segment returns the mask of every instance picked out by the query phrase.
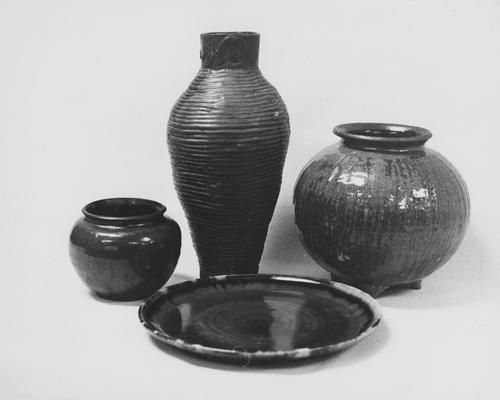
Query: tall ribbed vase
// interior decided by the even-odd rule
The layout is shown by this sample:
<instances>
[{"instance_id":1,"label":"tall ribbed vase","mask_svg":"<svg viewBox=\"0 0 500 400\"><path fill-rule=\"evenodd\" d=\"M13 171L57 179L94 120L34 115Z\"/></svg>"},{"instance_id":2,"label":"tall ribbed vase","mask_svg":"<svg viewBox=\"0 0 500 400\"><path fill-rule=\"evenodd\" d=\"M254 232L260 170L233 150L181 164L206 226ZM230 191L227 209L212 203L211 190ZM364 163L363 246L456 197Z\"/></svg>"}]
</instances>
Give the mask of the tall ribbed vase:
<instances>
[{"instance_id":1,"label":"tall ribbed vase","mask_svg":"<svg viewBox=\"0 0 500 400\"><path fill-rule=\"evenodd\" d=\"M173 107L168 124L168 143L176 189L188 220L194 245L198 256L201 276L228 274L257 273L269 224L272 217L281 186L282 172L290 135L289 119L285 105L277 91L263 76L258 67L259 34L250 32L220 32L201 34L201 68L190 86Z\"/></svg>"}]
</instances>

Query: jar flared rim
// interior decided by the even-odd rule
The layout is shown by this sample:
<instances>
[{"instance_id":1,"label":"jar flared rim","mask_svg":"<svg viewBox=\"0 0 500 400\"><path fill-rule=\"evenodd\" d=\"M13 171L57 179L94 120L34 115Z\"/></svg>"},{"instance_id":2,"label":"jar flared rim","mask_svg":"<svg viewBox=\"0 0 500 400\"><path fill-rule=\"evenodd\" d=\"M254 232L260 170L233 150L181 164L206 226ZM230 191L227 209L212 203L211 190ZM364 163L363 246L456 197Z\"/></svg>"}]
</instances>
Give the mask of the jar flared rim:
<instances>
[{"instance_id":1,"label":"jar flared rim","mask_svg":"<svg viewBox=\"0 0 500 400\"><path fill-rule=\"evenodd\" d=\"M333 133L338 136L351 142L367 145L390 147L407 147L421 145L432 137L432 133L428 130L421 127L401 124L389 123L349 123L338 125L333 128Z\"/></svg>"},{"instance_id":2,"label":"jar flared rim","mask_svg":"<svg viewBox=\"0 0 500 400\"><path fill-rule=\"evenodd\" d=\"M82 212L85 217L96 222L115 223L141 223L150 221L162 216L166 212L166 207L162 204L152 200L137 198L119 197L121 198L108 198L94 201L86 205L82 208Z\"/></svg>"}]
</instances>

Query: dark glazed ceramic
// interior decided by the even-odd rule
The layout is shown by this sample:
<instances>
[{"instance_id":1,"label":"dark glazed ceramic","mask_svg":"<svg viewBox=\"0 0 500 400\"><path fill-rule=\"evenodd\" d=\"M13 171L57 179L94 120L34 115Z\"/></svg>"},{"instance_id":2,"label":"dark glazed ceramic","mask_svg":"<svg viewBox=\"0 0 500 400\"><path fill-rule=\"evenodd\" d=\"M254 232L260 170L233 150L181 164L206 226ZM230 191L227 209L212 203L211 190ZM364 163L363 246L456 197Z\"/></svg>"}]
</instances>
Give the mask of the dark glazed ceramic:
<instances>
[{"instance_id":1,"label":"dark glazed ceramic","mask_svg":"<svg viewBox=\"0 0 500 400\"><path fill-rule=\"evenodd\" d=\"M292 276L259 274L261 275L238 275L214 277L185 282L162 289L140 306L139 315L141 322L153 337L179 349L199 355L218 358L223 360L262 361L301 359L325 355L347 348L367 336L379 324L381 315L375 300L359 290L343 284L308 278Z\"/></svg>"},{"instance_id":2,"label":"dark glazed ceramic","mask_svg":"<svg viewBox=\"0 0 500 400\"><path fill-rule=\"evenodd\" d=\"M318 154L306 165L297 181L294 195L295 221L305 247L316 261L332 274L332 279L352 284L376 296L388 287L399 285L419 288L422 279L444 264L457 249L464 236L470 213L470 203L467 188L460 174L442 155L423 145L432 135L426 129L410 126L392 124L356 123L337 126L333 132L342 138L341 142L328 147Z\"/></svg>"},{"instance_id":3,"label":"dark glazed ceramic","mask_svg":"<svg viewBox=\"0 0 500 400\"><path fill-rule=\"evenodd\" d=\"M193 241L199 260L201 276L235 273L257 273L268 228L281 186L282 172L290 134L288 114L284 103L276 90L263 76L258 67L259 34L250 32L224 32L201 34L201 52L202 66L194 80L175 105L171 113L168 125L168 143L176 188L189 223Z\"/></svg>"},{"instance_id":4,"label":"dark glazed ceramic","mask_svg":"<svg viewBox=\"0 0 500 400\"><path fill-rule=\"evenodd\" d=\"M143 299L165 284L172 274L180 254L181 238L180 228L175 221L163 215L166 209L162 204L149 200L129 198L114 198L97 201L89 204L82 209L84 216L75 223L70 236L70 258L79 276L90 289L102 298L125 301Z\"/></svg>"}]
</instances>

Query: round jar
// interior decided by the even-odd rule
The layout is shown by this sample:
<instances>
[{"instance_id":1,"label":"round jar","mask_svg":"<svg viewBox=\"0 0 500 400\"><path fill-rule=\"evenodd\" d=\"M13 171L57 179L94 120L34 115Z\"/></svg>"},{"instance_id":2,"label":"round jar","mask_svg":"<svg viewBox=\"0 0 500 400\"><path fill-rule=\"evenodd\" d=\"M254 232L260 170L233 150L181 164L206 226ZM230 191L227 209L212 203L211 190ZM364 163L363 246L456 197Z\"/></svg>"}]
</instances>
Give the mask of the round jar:
<instances>
[{"instance_id":1,"label":"round jar","mask_svg":"<svg viewBox=\"0 0 500 400\"><path fill-rule=\"evenodd\" d=\"M464 181L456 169L440 153L423 146L432 135L428 130L413 126L373 123L352 123L335 127L334 132L342 141L328 147L318 154L305 166L296 183L294 195L295 221L305 248L320 265L331 273L333 279L351 284L376 296L389 287L400 285L419 288L423 279L445 263L457 249L464 236L470 213L469 195Z\"/></svg>"},{"instance_id":2,"label":"round jar","mask_svg":"<svg viewBox=\"0 0 500 400\"><path fill-rule=\"evenodd\" d=\"M85 206L82 210L84 216L76 221L70 235L69 251L71 260L79 276L89 288L99 296L107 299L125 301L143 299L165 284L172 274L179 258L181 243L181 233L178 224L173 220L163 215L166 209L162 204L149 200L133 198L112 198L93 202Z\"/></svg>"}]
</instances>

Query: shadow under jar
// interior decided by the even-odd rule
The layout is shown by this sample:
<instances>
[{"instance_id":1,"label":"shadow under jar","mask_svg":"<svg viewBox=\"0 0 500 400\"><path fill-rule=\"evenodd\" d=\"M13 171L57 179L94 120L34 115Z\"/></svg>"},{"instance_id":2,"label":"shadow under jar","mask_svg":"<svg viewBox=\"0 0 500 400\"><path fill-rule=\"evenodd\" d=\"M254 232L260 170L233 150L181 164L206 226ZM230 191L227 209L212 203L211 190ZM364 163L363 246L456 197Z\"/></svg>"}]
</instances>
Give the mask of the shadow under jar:
<instances>
[{"instance_id":1,"label":"shadow under jar","mask_svg":"<svg viewBox=\"0 0 500 400\"><path fill-rule=\"evenodd\" d=\"M143 299L165 284L172 274L179 258L181 243L181 232L177 222L163 215L166 209L162 204L149 200L133 198L112 198L93 202L85 206L82 210L84 216L76 222L71 232L69 250L71 261L80 277L88 287L100 297L112 300L128 301Z\"/></svg>"},{"instance_id":2,"label":"shadow under jar","mask_svg":"<svg viewBox=\"0 0 500 400\"><path fill-rule=\"evenodd\" d=\"M392 286L421 287L421 280L443 265L456 251L464 236L470 213L469 195L463 179L450 162L437 152L423 145L432 135L428 130L413 126L373 123L354 123L335 126L334 132L342 141L328 147L318 154L305 166L298 179L294 190L295 221L306 249L321 266L330 272L333 280L349 283L375 296Z\"/></svg>"}]
</instances>

